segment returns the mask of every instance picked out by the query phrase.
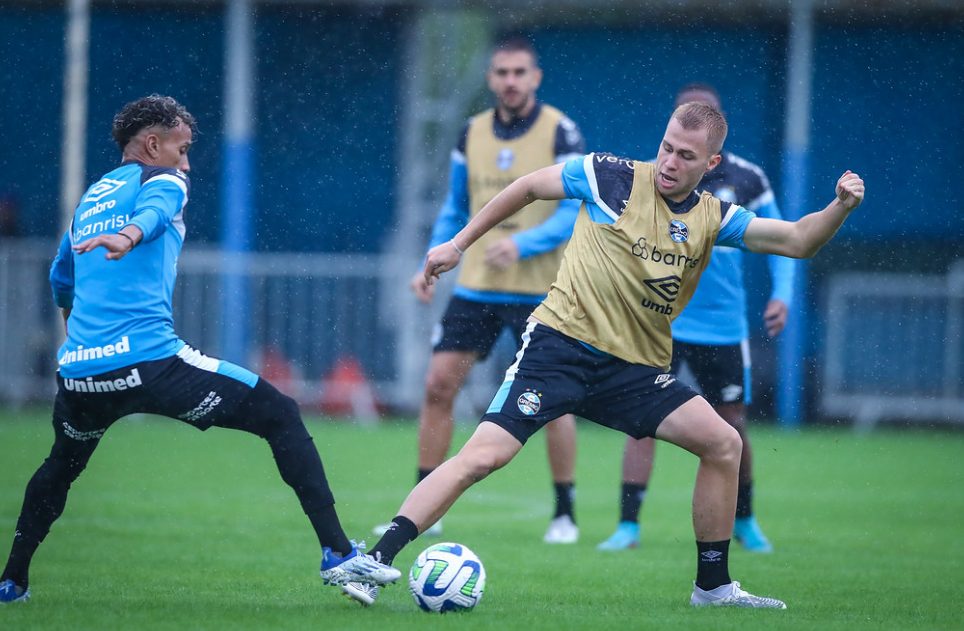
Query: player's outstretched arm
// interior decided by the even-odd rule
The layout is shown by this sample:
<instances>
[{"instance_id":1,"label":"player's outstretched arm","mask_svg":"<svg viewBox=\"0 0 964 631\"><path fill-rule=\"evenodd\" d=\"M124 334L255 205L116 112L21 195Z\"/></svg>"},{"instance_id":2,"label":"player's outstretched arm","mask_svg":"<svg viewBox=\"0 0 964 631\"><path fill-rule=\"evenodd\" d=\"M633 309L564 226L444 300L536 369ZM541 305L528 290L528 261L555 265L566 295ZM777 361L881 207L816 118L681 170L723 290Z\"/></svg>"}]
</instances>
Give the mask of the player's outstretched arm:
<instances>
[{"instance_id":1,"label":"player's outstretched arm","mask_svg":"<svg viewBox=\"0 0 964 631\"><path fill-rule=\"evenodd\" d=\"M565 192L562 181L563 164L554 164L519 178L488 202L470 222L449 241L432 248L427 255L424 271L425 282L430 285L443 273L452 269L458 265L462 253L484 234L496 225L536 200L556 200L565 198Z\"/></svg>"},{"instance_id":2,"label":"player's outstretched arm","mask_svg":"<svg viewBox=\"0 0 964 631\"><path fill-rule=\"evenodd\" d=\"M863 201L865 189L863 180L855 173L848 170L839 179L836 186L836 196L832 202L821 211L809 214L794 222L763 218L755 218L748 223L744 236L744 243L748 249L755 252L775 254L796 258L810 258L833 237L852 211Z\"/></svg>"},{"instance_id":3,"label":"player's outstretched arm","mask_svg":"<svg viewBox=\"0 0 964 631\"><path fill-rule=\"evenodd\" d=\"M136 246L143 238L143 233L137 226L127 225L117 233L108 233L99 235L73 246L73 249L79 256L102 246L108 251L105 258L112 260L118 260L122 258Z\"/></svg>"}]
</instances>

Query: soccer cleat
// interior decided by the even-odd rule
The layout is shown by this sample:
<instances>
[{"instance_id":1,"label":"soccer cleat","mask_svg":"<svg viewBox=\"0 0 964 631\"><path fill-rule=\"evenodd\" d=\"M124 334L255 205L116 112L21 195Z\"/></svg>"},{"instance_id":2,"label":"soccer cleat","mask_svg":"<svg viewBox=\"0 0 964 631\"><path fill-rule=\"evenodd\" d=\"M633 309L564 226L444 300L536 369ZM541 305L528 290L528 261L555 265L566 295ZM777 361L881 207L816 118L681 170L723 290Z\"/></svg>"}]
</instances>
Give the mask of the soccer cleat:
<instances>
[{"instance_id":1,"label":"soccer cleat","mask_svg":"<svg viewBox=\"0 0 964 631\"><path fill-rule=\"evenodd\" d=\"M442 534L442 522L439 520L420 535L424 537L440 537ZM381 537L388 531L391 526L391 522L378 525L371 530L375 536Z\"/></svg>"},{"instance_id":2,"label":"soccer cleat","mask_svg":"<svg viewBox=\"0 0 964 631\"><path fill-rule=\"evenodd\" d=\"M602 551L616 551L632 549L640 546L640 525L634 522L620 522L616 530L609 538L597 545L597 550Z\"/></svg>"},{"instance_id":3,"label":"soccer cleat","mask_svg":"<svg viewBox=\"0 0 964 631\"><path fill-rule=\"evenodd\" d=\"M30 593L29 589L20 587L15 584L13 580L8 579L0 582L0 604L4 604L18 602L26 602L30 597Z\"/></svg>"},{"instance_id":4,"label":"soccer cleat","mask_svg":"<svg viewBox=\"0 0 964 631\"><path fill-rule=\"evenodd\" d=\"M320 574L326 584L343 585L351 581L371 583L382 585L394 582L401 576L401 572L395 568L382 563L374 557L364 553L364 543L353 545L352 552L343 557L334 552L328 547L323 548L323 557L321 565Z\"/></svg>"},{"instance_id":5,"label":"soccer cleat","mask_svg":"<svg viewBox=\"0 0 964 631\"><path fill-rule=\"evenodd\" d=\"M379 595L380 587L374 584L352 581L350 581L341 586L341 590L344 595L360 603L365 606L369 606L373 604Z\"/></svg>"},{"instance_id":6,"label":"soccer cleat","mask_svg":"<svg viewBox=\"0 0 964 631\"><path fill-rule=\"evenodd\" d=\"M554 544L575 544L578 540L579 532L578 528L569 515L563 515L553 519L550 523L543 539L545 543Z\"/></svg>"},{"instance_id":7,"label":"soccer cleat","mask_svg":"<svg viewBox=\"0 0 964 631\"><path fill-rule=\"evenodd\" d=\"M774 550L771 544L760 528L754 516L741 518L737 518L734 523L734 537L747 551L759 553L770 553Z\"/></svg>"},{"instance_id":8,"label":"soccer cleat","mask_svg":"<svg viewBox=\"0 0 964 631\"><path fill-rule=\"evenodd\" d=\"M786 604L778 599L753 595L741 588L738 580L707 591L702 589L695 585L691 596L690 603L693 607L712 606L738 607L749 608L763 608L786 609Z\"/></svg>"}]
</instances>

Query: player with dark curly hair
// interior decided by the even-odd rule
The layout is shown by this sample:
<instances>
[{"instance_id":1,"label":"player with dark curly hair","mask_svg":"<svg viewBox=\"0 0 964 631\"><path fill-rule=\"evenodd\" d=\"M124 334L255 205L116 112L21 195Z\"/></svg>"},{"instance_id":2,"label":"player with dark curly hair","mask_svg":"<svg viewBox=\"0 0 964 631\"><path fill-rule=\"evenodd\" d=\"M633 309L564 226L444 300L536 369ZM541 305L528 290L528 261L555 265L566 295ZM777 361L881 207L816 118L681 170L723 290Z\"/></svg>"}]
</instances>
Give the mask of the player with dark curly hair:
<instances>
[{"instance_id":1,"label":"player with dark curly hair","mask_svg":"<svg viewBox=\"0 0 964 631\"><path fill-rule=\"evenodd\" d=\"M114 116L111 134L122 152L130 141L143 129L156 126L170 131L182 124L191 130L192 137L198 134L196 121L192 114L172 97L153 94L127 104Z\"/></svg>"},{"instance_id":2,"label":"player with dark curly hair","mask_svg":"<svg viewBox=\"0 0 964 631\"><path fill-rule=\"evenodd\" d=\"M188 154L196 128L195 118L172 97L153 95L128 103L113 119L113 136L122 152L122 164L91 185L82 196L51 268L50 279L56 303L63 311L68 336L58 354L58 388L53 411L54 444L49 455L28 483L10 555L0 578L0 604L27 600L31 559L64 509L70 484L81 474L106 431L118 419L134 413L149 413L179 419L203 431L213 426L245 431L267 440L282 478L295 492L322 546L321 576L329 583L342 584L355 579L380 584L396 581L401 573L376 561L347 539L338 518L324 468L295 402L259 376L239 366L201 354L174 334L171 305L178 257L186 234L183 213L190 191ZM98 247L106 249L106 257L92 254Z\"/></svg>"}]
</instances>

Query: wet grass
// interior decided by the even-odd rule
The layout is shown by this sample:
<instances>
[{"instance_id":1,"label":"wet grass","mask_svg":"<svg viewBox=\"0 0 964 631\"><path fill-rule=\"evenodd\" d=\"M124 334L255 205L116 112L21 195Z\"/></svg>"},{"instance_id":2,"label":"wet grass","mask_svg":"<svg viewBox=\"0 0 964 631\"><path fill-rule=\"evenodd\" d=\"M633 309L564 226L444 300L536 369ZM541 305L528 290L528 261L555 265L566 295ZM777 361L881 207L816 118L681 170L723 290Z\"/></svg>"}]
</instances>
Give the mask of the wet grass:
<instances>
[{"instance_id":1,"label":"wet grass","mask_svg":"<svg viewBox=\"0 0 964 631\"><path fill-rule=\"evenodd\" d=\"M640 550L601 556L594 548L615 527L622 436L586 423L580 425L577 510L582 539L575 546L549 547L540 542L551 511L551 489L542 438L536 437L512 464L470 490L444 519L445 538L469 545L483 560L489 577L482 605L469 614L430 617L416 609L404 585L387 588L375 606L364 610L320 583L317 543L292 493L279 479L266 444L243 434L219 429L202 434L180 423L158 419L130 419L112 428L83 476L75 483L65 512L35 558L31 574L33 599L25 605L0 608L1 629L426 629L587 629L662 628L763 629L962 629L964 562L964 465L964 433L885 430L861 437L847 430L809 430L787 433L767 427L753 428L757 473L756 512L777 550L763 557L733 549L731 571L749 590L786 599L790 609L782 612L692 610L687 604L696 558L688 512L696 459L670 446L660 446L650 492L643 510L644 540ZM308 426L324 459L345 528L351 536L366 538L371 526L391 518L415 479L415 424L387 423L371 428L313 418ZM27 413L0 412L0 548L5 555L27 480L46 454L52 435L46 411ZM426 542L418 541L401 553L396 564L406 569Z\"/></svg>"}]
</instances>

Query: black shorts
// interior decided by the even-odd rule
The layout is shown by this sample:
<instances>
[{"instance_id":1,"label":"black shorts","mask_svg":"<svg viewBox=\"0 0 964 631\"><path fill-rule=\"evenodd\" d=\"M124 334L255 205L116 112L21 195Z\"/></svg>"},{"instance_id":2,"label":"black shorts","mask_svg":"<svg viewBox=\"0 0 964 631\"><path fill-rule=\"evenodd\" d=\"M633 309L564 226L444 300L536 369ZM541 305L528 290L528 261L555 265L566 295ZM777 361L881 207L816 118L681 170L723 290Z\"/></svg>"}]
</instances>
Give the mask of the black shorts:
<instances>
[{"instance_id":1,"label":"black shorts","mask_svg":"<svg viewBox=\"0 0 964 631\"><path fill-rule=\"evenodd\" d=\"M567 413L572 413L635 438L653 436L664 417L698 394L659 368L630 363L594 349L545 325L529 322L522 339L522 347L515 363L507 370L505 379L482 420L492 422L505 429L522 443L547 423Z\"/></svg>"},{"instance_id":2,"label":"black shorts","mask_svg":"<svg viewBox=\"0 0 964 631\"><path fill-rule=\"evenodd\" d=\"M441 321L437 326L432 337L433 352L450 351L461 351L477 353L480 360L487 357L503 329L509 328L516 339L521 338L528 319L536 305L522 304L503 304L476 302L453 296Z\"/></svg>"},{"instance_id":3,"label":"black shorts","mask_svg":"<svg viewBox=\"0 0 964 631\"><path fill-rule=\"evenodd\" d=\"M742 343L733 345L702 345L673 341L673 351L672 372L678 375L685 365L696 380L696 385L711 405L751 403L750 375L751 365L748 343L745 339Z\"/></svg>"},{"instance_id":4,"label":"black shorts","mask_svg":"<svg viewBox=\"0 0 964 631\"><path fill-rule=\"evenodd\" d=\"M243 368L205 356L185 345L178 355L163 359L138 363L116 370L85 378L65 378L57 374L58 389L54 405L55 429L77 440L98 439L117 420L132 413L149 413L175 418L203 430L229 419L254 389L259 378Z\"/></svg>"}]
</instances>

